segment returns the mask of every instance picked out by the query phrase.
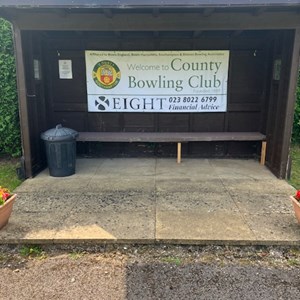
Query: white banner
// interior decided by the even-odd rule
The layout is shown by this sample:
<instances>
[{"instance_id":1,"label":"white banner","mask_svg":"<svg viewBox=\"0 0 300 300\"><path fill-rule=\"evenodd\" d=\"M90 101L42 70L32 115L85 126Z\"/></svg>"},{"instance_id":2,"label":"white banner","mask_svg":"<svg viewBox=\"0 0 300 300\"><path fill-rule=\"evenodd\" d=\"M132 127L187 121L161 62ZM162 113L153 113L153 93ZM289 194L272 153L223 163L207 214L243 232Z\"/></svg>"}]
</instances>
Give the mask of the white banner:
<instances>
[{"instance_id":1,"label":"white banner","mask_svg":"<svg viewBox=\"0 0 300 300\"><path fill-rule=\"evenodd\" d=\"M85 51L88 107L88 112L173 112L225 112L227 108L227 90L229 55L229 50L219 51Z\"/></svg>"}]
</instances>

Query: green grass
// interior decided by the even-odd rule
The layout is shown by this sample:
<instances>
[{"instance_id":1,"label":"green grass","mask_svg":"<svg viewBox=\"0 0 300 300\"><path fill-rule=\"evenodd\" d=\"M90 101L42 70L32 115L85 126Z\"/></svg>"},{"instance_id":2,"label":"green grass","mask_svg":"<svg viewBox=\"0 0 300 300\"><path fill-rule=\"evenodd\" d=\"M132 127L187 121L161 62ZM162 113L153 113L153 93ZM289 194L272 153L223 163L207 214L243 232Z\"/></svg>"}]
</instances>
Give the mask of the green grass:
<instances>
[{"instance_id":1,"label":"green grass","mask_svg":"<svg viewBox=\"0 0 300 300\"><path fill-rule=\"evenodd\" d=\"M289 183L297 189L297 190L300 189L300 145L293 145L291 149L292 165L291 180L290 178Z\"/></svg>"},{"instance_id":2,"label":"green grass","mask_svg":"<svg viewBox=\"0 0 300 300\"><path fill-rule=\"evenodd\" d=\"M163 262L177 265L178 266L182 264L182 262L180 258L176 257L167 256L169 257L164 257L160 260Z\"/></svg>"},{"instance_id":3,"label":"green grass","mask_svg":"<svg viewBox=\"0 0 300 300\"><path fill-rule=\"evenodd\" d=\"M43 251L41 247L36 245L31 245L33 246L22 246L20 250L20 255L24 257L34 256L35 257L42 257L43 255Z\"/></svg>"},{"instance_id":4,"label":"green grass","mask_svg":"<svg viewBox=\"0 0 300 300\"><path fill-rule=\"evenodd\" d=\"M70 255L68 255L70 259L76 260L79 259L84 256L84 253L79 251L72 251L72 252L68 254Z\"/></svg>"},{"instance_id":5,"label":"green grass","mask_svg":"<svg viewBox=\"0 0 300 300\"><path fill-rule=\"evenodd\" d=\"M0 186L6 187L7 188L11 191L13 191L16 187L20 185L22 181L18 179L16 171L16 168L18 164L19 163L15 160L6 159L0 158Z\"/></svg>"}]
</instances>

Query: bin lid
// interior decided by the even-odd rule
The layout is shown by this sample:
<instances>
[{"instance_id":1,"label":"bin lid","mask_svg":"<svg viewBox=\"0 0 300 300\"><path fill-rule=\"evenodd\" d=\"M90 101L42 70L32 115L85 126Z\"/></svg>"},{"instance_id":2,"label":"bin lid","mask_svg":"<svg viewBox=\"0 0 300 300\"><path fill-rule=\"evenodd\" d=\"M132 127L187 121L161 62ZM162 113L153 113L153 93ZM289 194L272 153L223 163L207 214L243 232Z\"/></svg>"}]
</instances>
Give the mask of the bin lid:
<instances>
[{"instance_id":1,"label":"bin lid","mask_svg":"<svg viewBox=\"0 0 300 300\"><path fill-rule=\"evenodd\" d=\"M78 132L72 129L64 127L60 124L59 124L54 128L50 129L41 134L41 139L49 141L63 141L74 140L78 136Z\"/></svg>"}]
</instances>

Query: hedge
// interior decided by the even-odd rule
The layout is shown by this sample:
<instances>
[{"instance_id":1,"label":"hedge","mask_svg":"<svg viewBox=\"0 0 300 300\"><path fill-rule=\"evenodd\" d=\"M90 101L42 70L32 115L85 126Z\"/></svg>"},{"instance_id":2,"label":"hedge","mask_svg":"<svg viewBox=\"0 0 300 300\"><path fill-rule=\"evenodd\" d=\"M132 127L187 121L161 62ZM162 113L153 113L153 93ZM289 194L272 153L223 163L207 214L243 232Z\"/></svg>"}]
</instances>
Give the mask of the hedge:
<instances>
[{"instance_id":1,"label":"hedge","mask_svg":"<svg viewBox=\"0 0 300 300\"><path fill-rule=\"evenodd\" d=\"M299 71L298 78L298 82L296 94L296 101L294 117L293 132L292 139L293 143L300 144L300 69Z\"/></svg>"},{"instance_id":2,"label":"hedge","mask_svg":"<svg viewBox=\"0 0 300 300\"><path fill-rule=\"evenodd\" d=\"M16 157L21 155L21 146L20 131L18 109L17 91L16 86L15 64L11 24L3 19L0 18L0 154L8 155Z\"/></svg>"}]
</instances>

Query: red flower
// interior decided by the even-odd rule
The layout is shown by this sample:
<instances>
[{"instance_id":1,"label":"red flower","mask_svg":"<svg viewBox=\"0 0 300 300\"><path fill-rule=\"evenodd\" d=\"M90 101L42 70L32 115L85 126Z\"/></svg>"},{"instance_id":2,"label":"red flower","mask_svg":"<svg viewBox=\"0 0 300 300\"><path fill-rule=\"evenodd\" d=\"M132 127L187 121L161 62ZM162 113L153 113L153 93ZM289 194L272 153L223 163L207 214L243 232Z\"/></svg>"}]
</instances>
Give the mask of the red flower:
<instances>
[{"instance_id":1,"label":"red flower","mask_svg":"<svg viewBox=\"0 0 300 300\"><path fill-rule=\"evenodd\" d=\"M5 191L2 195L3 200L6 201L10 196L10 194L6 192Z\"/></svg>"},{"instance_id":2,"label":"red flower","mask_svg":"<svg viewBox=\"0 0 300 300\"><path fill-rule=\"evenodd\" d=\"M299 202L300 198L300 191L299 189L296 193L295 197Z\"/></svg>"},{"instance_id":3,"label":"red flower","mask_svg":"<svg viewBox=\"0 0 300 300\"><path fill-rule=\"evenodd\" d=\"M0 205L3 205L5 201L6 202L11 196L11 195L10 191L6 188L0 186Z\"/></svg>"}]
</instances>

